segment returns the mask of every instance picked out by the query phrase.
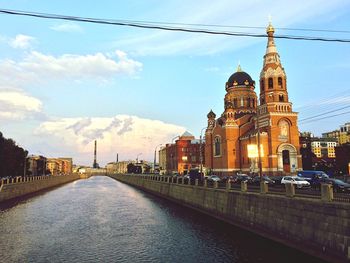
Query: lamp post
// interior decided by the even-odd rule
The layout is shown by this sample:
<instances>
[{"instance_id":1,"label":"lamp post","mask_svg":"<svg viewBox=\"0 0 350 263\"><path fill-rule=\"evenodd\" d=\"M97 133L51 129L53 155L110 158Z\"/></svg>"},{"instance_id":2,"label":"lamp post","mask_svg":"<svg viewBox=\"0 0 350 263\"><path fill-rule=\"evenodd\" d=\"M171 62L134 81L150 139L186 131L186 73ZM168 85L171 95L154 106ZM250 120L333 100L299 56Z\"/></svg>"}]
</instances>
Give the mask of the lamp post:
<instances>
[{"instance_id":1,"label":"lamp post","mask_svg":"<svg viewBox=\"0 0 350 263\"><path fill-rule=\"evenodd\" d=\"M200 173L202 177L203 171L203 163L202 148L202 134L203 130L207 128L208 127L204 127L201 129L200 138Z\"/></svg>"},{"instance_id":2,"label":"lamp post","mask_svg":"<svg viewBox=\"0 0 350 263\"><path fill-rule=\"evenodd\" d=\"M138 162L138 157L143 154L141 153L139 153L136 158L136 165Z\"/></svg>"},{"instance_id":3,"label":"lamp post","mask_svg":"<svg viewBox=\"0 0 350 263\"><path fill-rule=\"evenodd\" d=\"M161 146L163 144L160 144L156 146L154 152L154 159L153 172L155 173L156 159L156 151L157 147Z\"/></svg>"},{"instance_id":4,"label":"lamp post","mask_svg":"<svg viewBox=\"0 0 350 263\"><path fill-rule=\"evenodd\" d=\"M174 149L175 149L173 154L172 155L172 159L171 157L172 162L172 166L171 168L175 170L176 170L177 173L178 171L178 165L176 160L177 156L176 142L175 141ZM173 144L173 143L176 138L180 138L179 134L177 137L176 135L173 139L172 137L172 141L171 144ZM177 166L176 169L175 168L175 166Z\"/></svg>"},{"instance_id":5,"label":"lamp post","mask_svg":"<svg viewBox=\"0 0 350 263\"><path fill-rule=\"evenodd\" d=\"M257 142L258 146L257 144L258 154L258 162L259 172L259 176L262 177L262 164L261 160L260 143L260 135L259 118L260 113L259 110L259 105L257 105Z\"/></svg>"}]
</instances>

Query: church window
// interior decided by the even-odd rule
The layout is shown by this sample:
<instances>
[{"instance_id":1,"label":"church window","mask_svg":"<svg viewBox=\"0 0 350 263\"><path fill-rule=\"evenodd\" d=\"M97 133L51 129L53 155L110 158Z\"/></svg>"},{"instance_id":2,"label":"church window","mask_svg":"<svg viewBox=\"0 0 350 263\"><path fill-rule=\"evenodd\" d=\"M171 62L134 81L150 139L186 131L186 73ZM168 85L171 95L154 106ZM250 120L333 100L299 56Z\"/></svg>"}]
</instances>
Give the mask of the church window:
<instances>
[{"instance_id":1,"label":"church window","mask_svg":"<svg viewBox=\"0 0 350 263\"><path fill-rule=\"evenodd\" d=\"M237 106L237 98L234 98L233 101L233 107L236 108Z\"/></svg>"},{"instance_id":2,"label":"church window","mask_svg":"<svg viewBox=\"0 0 350 263\"><path fill-rule=\"evenodd\" d=\"M252 99L252 106L254 109L255 105L255 99Z\"/></svg>"},{"instance_id":3,"label":"church window","mask_svg":"<svg viewBox=\"0 0 350 263\"><path fill-rule=\"evenodd\" d=\"M214 140L214 156L220 156L221 154L221 138L218 136L216 136Z\"/></svg>"},{"instance_id":4,"label":"church window","mask_svg":"<svg viewBox=\"0 0 350 263\"><path fill-rule=\"evenodd\" d=\"M241 99L241 107L244 107L244 100L242 96Z\"/></svg>"},{"instance_id":5,"label":"church window","mask_svg":"<svg viewBox=\"0 0 350 263\"><path fill-rule=\"evenodd\" d=\"M273 89L273 80L274 79L270 78L268 80L268 87L269 89Z\"/></svg>"},{"instance_id":6,"label":"church window","mask_svg":"<svg viewBox=\"0 0 350 263\"><path fill-rule=\"evenodd\" d=\"M283 94L280 94L279 96L279 100L280 102L284 102L284 98Z\"/></svg>"},{"instance_id":7,"label":"church window","mask_svg":"<svg viewBox=\"0 0 350 263\"><path fill-rule=\"evenodd\" d=\"M263 78L260 82L260 85L261 91L264 91L264 87L265 89L264 85L264 81Z\"/></svg>"},{"instance_id":8,"label":"church window","mask_svg":"<svg viewBox=\"0 0 350 263\"><path fill-rule=\"evenodd\" d=\"M282 89L283 89L283 81L281 77L278 77L278 87Z\"/></svg>"},{"instance_id":9,"label":"church window","mask_svg":"<svg viewBox=\"0 0 350 263\"><path fill-rule=\"evenodd\" d=\"M262 98L260 98L260 104L265 104L265 100L262 96Z\"/></svg>"},{"instance_id":10,"label":"church window","mask_svg":"<svg viewBox=\"0 0 350 263\"><path fill-rule=\"evenodd\" d=\"M251 105L251 99L249 98L247 98L247 106L250 107Z\"/></svg>"}]
</instances>

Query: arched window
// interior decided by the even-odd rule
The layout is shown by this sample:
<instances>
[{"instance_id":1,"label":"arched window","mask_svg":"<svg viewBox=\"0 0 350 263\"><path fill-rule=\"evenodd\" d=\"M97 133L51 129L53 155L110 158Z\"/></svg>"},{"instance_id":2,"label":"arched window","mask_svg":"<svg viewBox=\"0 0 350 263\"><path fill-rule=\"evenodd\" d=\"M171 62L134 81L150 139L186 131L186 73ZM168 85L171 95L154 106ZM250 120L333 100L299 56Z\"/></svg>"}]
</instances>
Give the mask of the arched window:
<instances>
[{"instance_id":1,"label":"arched window","mask_svg":"<svg viewBox=\"0 0 350 263\"><path fill-rule=\"evenodd\" d=\"M252 99L252 106L254 109L255 105L255 99Z\"/></svg>"},{"instance_id":2,"label":"arched window","mask_svg":"<svg viewBox=\"0 0 350 263\"><path fill-rule=\"evenodd\" d=\"M244 99L245 98L241 97L241 102L240 106L243 107L244 107Z\"/></svg>"},{"instance_id":3,"label":"arched window","mask_svg":"<svg viewBox=\"0 0 350 263\"><path fill-rule=\"evenodd\" d=\"M265 87L264 86L264 82L263 78L260 82L260 85L261 91L264 91Z\"/></svg>"},{"instance_id":4,"label":"arched window","mask_svg":"<svg viewBox=\"0 0 350 263\"><path fill-rule=\"evenodd\" d=\"M221 154L221 138L218 136L216 136L214 140L214 156L220 156Z\"/></svg>"},{"instance_id":5,"label":"arched window","mask_svg":"<svg viewBox=\"0 0 350 263\"><path fill-rule=\"evenodd\" d=\"M247 107L250 107L251 105L251 100L248 96L247 101Z\"/></svg>"},{"instance_id":6,"label":"arched window","mask_svg":"<svg viewBox=\"0 0 350 263\"><path fill-rule=\"evenodd\" d=\"M283 89L283 82L282 77L278 77L278 87L281 89Z\"/></svg>"},{"instance_id":7,"label":"arched window","mask_svg":"<svg viewBox=\"0 0 350 263\"><path fill-rule=\"evenodd\" d=\"M268 87L269 89L273 89L273 80L274 79L270 78L268 80Z\"/></svg>"},{"instance_id":8,"label":"arched window","mask_svg":"<svg viewBox=\"0 0 350 263\"><path fill-rule=\"evenodd\" d=\"M279 102L284 102L284 98L283 94L280 94L279 97Z\"/></svg>"},{"instance_id":9,"label":"arched window","mask_svg":"<svg viewBox=\"0 0 350 263\"><path fill-rule=\"evenodd\" d=\"M236 108L237 106L237 98L234 98L233 101L233 107Z\"/></svg>"},{"instance_id":10,"label":"arched window","mask_svg":"<svg viewBox=\"0 0 350 263\"><path fill-rule=\"evenodd\" d=\"M265 100L262 96L262 98L260 98L260 104L265 104Z\"/></svg>"}]
</instances>

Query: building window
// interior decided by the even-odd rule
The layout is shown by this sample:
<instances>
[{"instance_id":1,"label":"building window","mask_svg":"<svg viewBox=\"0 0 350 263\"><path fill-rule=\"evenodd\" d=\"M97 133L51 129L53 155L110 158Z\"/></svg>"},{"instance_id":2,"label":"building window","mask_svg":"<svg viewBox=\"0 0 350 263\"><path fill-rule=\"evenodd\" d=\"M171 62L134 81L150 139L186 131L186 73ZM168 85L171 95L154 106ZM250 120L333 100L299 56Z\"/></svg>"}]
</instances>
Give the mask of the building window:
<instances>
[{"instance_id":1,"label":"building window","mask_svg":"<svg viewBox=\"0 0 350 263\"><path fill-rule=\"evenodd\" d=\"M260 85L261 91L264 91L264 80L263 79L260 81Z\"/></svg>"},{"instance_id":2,"label":"building window","mask_svg":"<svg viewBox=\"0 0 350 263\"><path fill-rule=\"evenodd\" d=\"M244 107L244 100L242 96L241 99L241 105L239 106Z\"/></svg>"},{"instance_id":3,"label":"building window","mask_svg":"<svg viewBox=\"0 0 350 263\"><path fill-rule=\"evenodd\" d=\"M260 104L265 104L265 99L264 98L260 98Z\"/></svg>"},{"instance_id":4,"label":"building window","mask_svg":"<svg viewBox=\"0 0 350 263\"><path fill-rule=\"evenodd\" d=\"M247 107L250 107L251 105L251 99L249 98L247 98Z\"/></svg>"},{"instance_id":5,"label":"building window","mask_svg":"<svg viewBox=\"0 0 350 263\"><path fill-rule=\"evenodd\" d=\"M196 158L196 156L191 156L191 160L193 163L197 161Z\"/></svg>"},{"instance_id":6,"label":"building window","mask_svg":"<svg viewBox=\"0 0 350 263\"><path fill-rule=\"evenodd\" d=\"M236 108L237 106L237 98L234 98L233 101L233 107Z\"/></svg>"},{"instance_id":7,"label":"building window","mask_svg":"<svg viewBox=\"0 0 350 263\"><path fill-rule=\"evenodd\" d=\"M221 154L221 138L218 136L216 136L214 140L214 156L220 156Z\"/></svg>"},{"instance_id":8,"label":"building window","mask_svg":"<svg viewBox=\"0 0 350 263\"><path fill-rule=\"evenodd\" d=\"M282 89L283 89L283 81L281 77L278 77L278 87Z\"/></svg>"},{"instance_id":9,"label":"building window","mask_svg":"<svg viewBox=\"0 0 350 263\"><path fill-rule=\"evenodd\" d=\"M182 156L182 161L185 162L188 160L187 156Z\"/></svg>"},{"instance_id":10,"label":"building window","mask_svg":"<svg viewBox=\"0 0 350 263\"><path fill-rule=\"evenodd\" d=\"M284 101L284 97L283 94L280 94L279 97L279 101L282 102Z\"/></svg>"},{"instance_id":11,"label":"building window","mask_svg":"<svg viewBox=\"0 0 350 263\"><path fill-rule=\"evenodd\" d=\"M268 80L268 87L269 89L273 89L273 80L274 79L270 78Z\"/></svg>"}]
</instances>

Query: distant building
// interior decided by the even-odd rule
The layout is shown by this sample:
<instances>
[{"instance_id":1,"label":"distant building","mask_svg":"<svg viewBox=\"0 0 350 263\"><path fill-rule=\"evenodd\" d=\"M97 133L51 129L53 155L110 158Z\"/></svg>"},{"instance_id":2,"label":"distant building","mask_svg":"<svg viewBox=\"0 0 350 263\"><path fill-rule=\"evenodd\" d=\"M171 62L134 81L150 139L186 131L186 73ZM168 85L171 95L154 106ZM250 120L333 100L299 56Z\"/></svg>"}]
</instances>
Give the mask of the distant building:
<instances>
[{"instance_id":1,"label":"distant building","mask_svg":"<svg viewBox=\"0 0 350 263\"><path fill-rule=\"evenodd\" d=\"M26 175L29 176L41 176L46 174L46 166L47 158L41 155L37 156L32 155L27 157L27 162L28 166Z\"/></svg>"},{"instance_id":2,"label":"distant building","mask_svg":"<svg viewBox=\"0 0 350 263\"><path fill-rule=\"evenodd\" d=\"M341 145L342 144L349 143L350 141L350 122L340 126L340 129L336 130L330 132L322 133L322 137L325 138L334 138L338 141L336 142Z\"/></svg>"},{"instance_id":3,"label":"distant building","mask_svg":"<svg viewBox=\"0 0 350 263\"><path fill-rule=\"evenodd\" d=\"M72 158L47 158L46 168L49 170L52 175L59 175L68 174L72 173L72 166L73 168Z\"/></svg>"},{"instance_id":4,"label":"distant building","mask_svg":"<svg viewBox=\"0 0 350 263\"><path fill-rule=\"evenodd\" d=\"M196 139L191 133L185 132L174 143L168 144L161 148L159 152L159 160L160 170L164 173L174 173L187 174L191 168L200 168L201 162L201 156L203 159L203 165L204 163L204 140L203 142L202 149L201 147L200 140Z\"/></svg>"},{"instance_id":5,"label":"distant building","mask_svg":"<svg viewBox=\"0 0 350 263\"><path fill-rule=\"evenodd\" d=\"M299 136L300 149L300 153L302 156L302 166L303 170L312 170L313 168L313 157L315 157L315 156L311 149L311 141L313 137L313 134L309 132L301 132Z\"/></svg>"},{"instance_id":6,"label":"distant building","mask_svg":"<svg viewBox=\"0 0 350 263\"><path fill-rule=\"evenodd\" d=\"M134 163L134 161L123 161L119 162L111 162L106 165L107 174L108 173L115 173L122 174L127 173L127 167L129 163Z\"/></svg>"},{"instance_id":7,"label":"distant building","mask_svg":"<svg viewBox=\"0 0 350 263\"><path fill-rule=\"evenodd\" d=\"M317 158L334 158L336 157L335 152L335 148L337 145L338 144L336 138L321 138L313 137L315 138L311 138L311 149Z\"/></svg>"},{"instance_id":8,"label":"distant building","mask_svg":"<svg viewBox=\"0 0 350 263\"><path fill-rule=\"evenodd\" d=\"M337 171L342 173L343 174L350 174L350 143L345 143L347 144L344 144L337 146L335 150L336 152L336 163Z\"/></svg>"}]
</instances>

